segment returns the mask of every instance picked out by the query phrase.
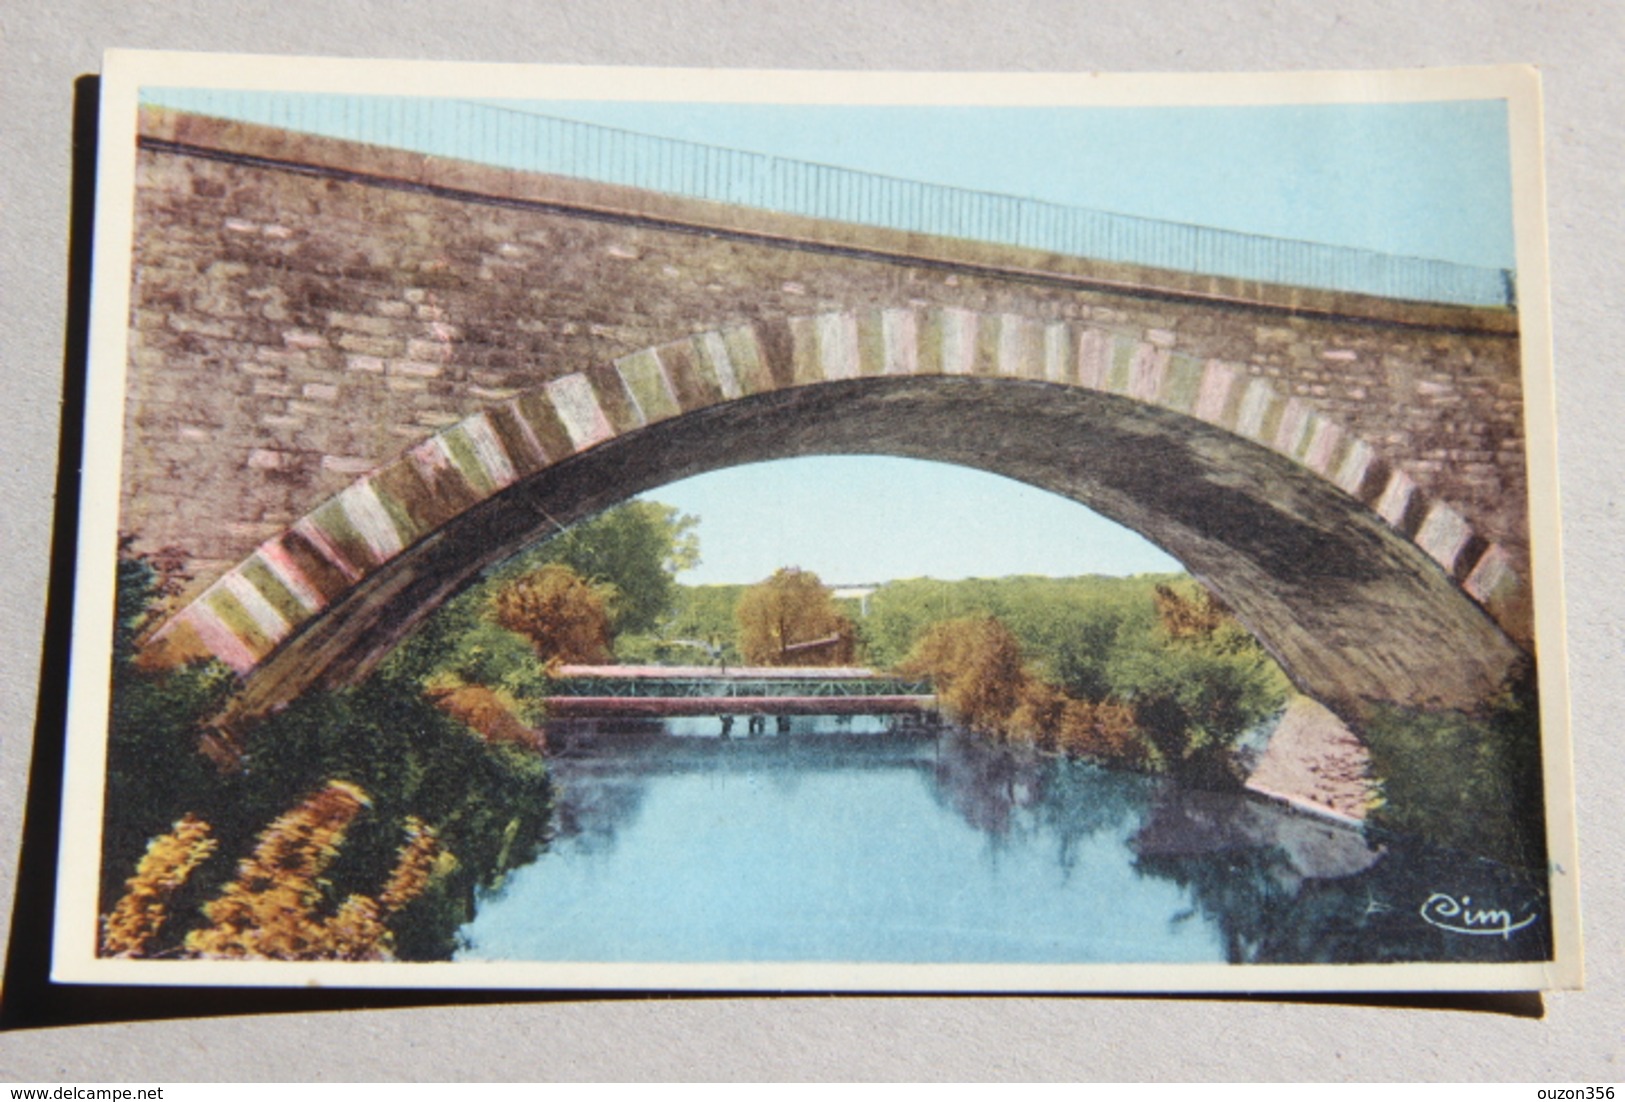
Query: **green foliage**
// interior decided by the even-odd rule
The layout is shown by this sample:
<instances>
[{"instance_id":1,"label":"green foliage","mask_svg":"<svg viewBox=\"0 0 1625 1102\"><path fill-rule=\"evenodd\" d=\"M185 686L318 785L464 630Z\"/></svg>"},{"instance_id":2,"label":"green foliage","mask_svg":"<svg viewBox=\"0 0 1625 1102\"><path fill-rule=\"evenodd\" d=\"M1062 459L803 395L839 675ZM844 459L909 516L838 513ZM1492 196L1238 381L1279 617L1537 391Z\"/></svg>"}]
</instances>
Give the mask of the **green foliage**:
<instances>
[{"instance_id":1,"label":"green foliage","mask_svg":"<svg viewBox=\"0 0 1625 1102\"><path fill-rule=\"evenodd\" d=\"M900 663L931 625L948 619L993 615L1017 637L1027 658L1050 680L1075 698L1095 700L1109 695L1106 667L1123 621L1136 617L1149 625L1152 618L1151 587L1174 576L1110 577L1088 576L1071 578L1017 577L946 582L927 578L889 582L870 597L870 615L862 623L867 663L885 669Z\"/></svg>"},{"instance_id":2,"label":"green foliage","mask_svg":"<svg viewBox=\"0 0 1625 1102\"><path fill-rule=\"evenodd\" d=\"M442 606L392 652L385 663L397 681L431 687L449 679L501 691L522 704L520 719L532 726L543 721L549 681L531 643L524 636L500 626L489 615L490 591L477 587L455 597Z\"/></svg>"},{"instance_id":3,"label":"green foliage","mask_svg":"<svg viewBox=\"0 0 1625 1102\"><path fill-rule=\"evenodd\" d=\"M1419 835L1459 850L1528 869L1541 869L1546 865L1539 713L1533 669L1521 672L1476 715L1453 710L1430 711L1383 705L1372 708L1361 726L1383 802L1371 814L1372 823L1401 833Z\"/></svg>"},{"instance_id":4,"label":"green foliage","mask_svg":"<svg viewBox=\"0 0 1625 1102\"><path fill-rule=\"evenodd\" d=\"M1135 617L1123 621L1106 674L1113 696L1132 706L1136 722L1154 747L1159 766L1205 787L1237 786L1244 778L1235 772L1233 749L1243 734L1284 706L1290 686L1279 668L1256 641L1204 590L1160 584L1154 590L1156 617L1150 625Z\"/></svg>"},{"instance_id":5,"label":"green foliage","mask_svg":"<svg viewBox=\"0 0 1625 1102\"><path fill-rule=\"evenodd\" d=\"M680 513L675 507L644 499L632 499L578 523L510 561L492 575L497 584L550 563L565 565L594 586L614 588L607 601L614 634L649 633L672 608L677 597L676 573L699 564L698 518Z\"/></svg>"},{"instance_id":6,"label":"green foliage","mask_svg":"<svg viewBox=\"0 0 1625 1102\"><path fill-rule=\"evenodd\" d=\"M311 692L237 736L244 756L238 770L217 770L197 749L202 727L236 683L229 671L214 663L173 670L145 670L136 661L135 643L162 588L152 562L128 557L120 562L102 885L102 911L110 910L148 843L188 811L209 824L220 854L202 865L170 902L171 919L153 952L175 951L205 901L216 897L233 875L235 858L252 851L257 834L286 810L329 782L345 781L366 791L372 803L354 824L323 883L330 911L351 894L374 892L395 866L407 817L427 822L454 859L426 892L391 920L398 954L406 959L445 959L454 949L455 930L470 917L474 889L499 885L507 870L530 861L545 843L552 797L543 758L521 747L488 743L440 709L424 693L431 679L451 673L533 693L542 675L527 643L481 616L478 594L453 601L357 686L334 692Z\"/></svg>"},{"instance_id":7,"label":"green foliage","mask_svg":"<svg viewBox=\"0 0 1625 1102\"><path fill-rule=\"evenodd\" d=\"M1110 692L1104 673L1122 621L1136 615L1147 627L1155 620L1151 597L1153 586L1176 575L1123 578L1095 576L1062 579L1031 577L946 581L915 579L884 583L869 599L866 618L857 600L837 600L834 607L852 623L857 661L882 669L897 667L934 623L957 618L995 616L1017 636L1027 660L1070 695L1084 699L1101 699ZM676 604L657 630L659 640L693 640L722 647L729 663L742 661L736 641L736 608L747 587L735 585L677 586ZM700 653L695 648L664 649L644 643L639 655L654 653L669 662L691 661Z\"/></svg>"},{"instance_id":8,"label":"green foliage","mask_svg":"<svg viewBox=\"0 0 1625 1102\"><path fill-rule=\"evenodd\" d=\"M136 644L165 588L162 576L149 558L124 557L118 561L103 847L101 894L104 912L122 891L124 879L132 873L148 842L191 809L187 797L210 782L214 772L198 749L201 721L217 707L236 682L229 669L216 662L191 664L177 669L146 671L136 665Z\"/></svg>"},{"instance_id":9,"label":"green foliage","mask_svg":"<svg viewBox=\"0 0 1625 1102\"><path fill-rule=\"evenodd\" d=\"M1262 655L1216 652L1197 645L1176 644L1156 651L1148 647L1126 648L1110 667L1115 695L1132 706L1136 723L1154 745L1160 765L1208 787L1223 787L1244 780L1231 771L1231 753L1238 739L1255 725L1284 707L1286 691L1274 666Z\"/></svg>"},{"instance_id":10,"label":"green foliage","mask_svg":"<svg viewBox=\"0 0 1625 1102\"><path fill-rule=\"evenodd\" d=\"M1224 787L1238 783L1234 750L1240 737L1282 707L1289 689L1285 675L1249 634L1202 588L1182 574L1128 577L1017 577L955 581L916 579L885 583L869 598L869 614L852 629L862 646L858 659L877 668L931 669L943 692L944 678L959 680L947 693L949 707L965 721L991 733L1118 764L1177 773L1193 784ZM745 591L738 587L681 588L675 611L662 627L666 638L728 639Z\"/></svg>"},{"instance_id":11,"label":"green foliage","mask_svg":"<svg viewBox=\"0 0 1625 1102\"><path fill-rule=\"evenodd\" d=\"M1129 578L1012 578L949 583L919 580L887 584L872 596L867 635L870 662L931 672L950 710L964 721L988 732L1115 763L1176 773L1192 784L1222 788L1240 783L1233 750L1243 734L1283 706L1288 688L1285 676L1251 636L1203 589L1175 575ZM891 657L905 639L913 649L902 663Z\"/></svg>"},{"instance_id":12,"label":"green foliage","mask_svg":"<svg viewBox=\"0 0 1625 1102\"><path fill-rule=\"evenodd\" d=\"M676 664L705 663L713 660L712 654L719 651L721 659L732 665L741 665L743 661L735 638L737 629L735 610L747 587L742 585L710 585L706 586L680 586L673 611L661 626L660 637L667 645L656 651L661 661Z\"/></svg>"},{"instance_id":13,"label":"green foliage","mask_svg":"<svg viewBox=\"0 0 1625 1102\"><path fill-rule=\"evenodd\" d=\"M464 681L503 692L527 707L519 718L532 725L540 723L545 713L545 701L550 684L534 653L521 637L482 616L457 639L457 648L440 668Z\"/></svg>"}]
</instances>

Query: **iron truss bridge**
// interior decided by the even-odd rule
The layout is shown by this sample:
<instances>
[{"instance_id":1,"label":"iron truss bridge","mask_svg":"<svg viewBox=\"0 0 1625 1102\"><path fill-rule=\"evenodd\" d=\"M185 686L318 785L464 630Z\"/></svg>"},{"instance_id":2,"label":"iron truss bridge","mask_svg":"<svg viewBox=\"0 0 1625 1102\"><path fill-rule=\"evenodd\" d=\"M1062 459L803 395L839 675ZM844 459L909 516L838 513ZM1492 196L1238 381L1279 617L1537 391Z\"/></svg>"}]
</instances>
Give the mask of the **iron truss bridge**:
<instances>
[{"instance_id":1,"label":"iron truss bridge","mask_svg":"<svg viewBox=\"0 0 1625 1102\"><path fill-rule=\"evenodd\" d=\"M936 703L930 681L879 675L870 670L850 667L814 668L765 668L565 666L555 672L548 708L554 717L593 716L646 716L758 714L889 714L933 711Z\"/></svg>"}]
</instances>

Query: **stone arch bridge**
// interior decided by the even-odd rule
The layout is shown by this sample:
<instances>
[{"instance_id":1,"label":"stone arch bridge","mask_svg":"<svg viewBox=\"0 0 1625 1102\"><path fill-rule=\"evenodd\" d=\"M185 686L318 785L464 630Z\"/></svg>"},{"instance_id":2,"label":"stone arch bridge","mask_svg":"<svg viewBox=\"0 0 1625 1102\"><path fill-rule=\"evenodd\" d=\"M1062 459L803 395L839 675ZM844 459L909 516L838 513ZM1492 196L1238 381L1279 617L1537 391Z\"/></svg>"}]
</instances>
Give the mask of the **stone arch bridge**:
<instances>
[{"instance_id":1,"label":"stone arch bridge","mask_svg":"<svg viewBox=\"0 0 1625 1102\"><path fill-rule=\"evenodd\" d=\"M814 453L883 453L964 463L1057 491L1147 535L1218 591L1308 693L1346 713L1371 700L1467 707L1489 696L1531 652L1526 504L1517 317L1512 307L1442 305L1109 264L1022 248L786 215L143 108L121 522L140 549L181 548L194 585L146 647L159 662L213 654L245 678L232 715L246 718L364 673L428 614L486 567L570 522L663 482L735 463Z\"/></svg>"}]
</instances>

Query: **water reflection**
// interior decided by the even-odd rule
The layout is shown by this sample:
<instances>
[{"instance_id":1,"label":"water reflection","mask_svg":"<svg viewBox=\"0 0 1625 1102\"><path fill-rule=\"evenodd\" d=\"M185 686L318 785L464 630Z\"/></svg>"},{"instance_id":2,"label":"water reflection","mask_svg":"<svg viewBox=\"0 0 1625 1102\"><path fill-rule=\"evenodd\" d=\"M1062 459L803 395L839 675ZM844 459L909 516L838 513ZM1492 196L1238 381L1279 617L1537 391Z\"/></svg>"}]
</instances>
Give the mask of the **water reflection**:
<instances>
[{"instance_id":1,"label":"water reflection","mask_svg":"<svg viewBox=\"0 0 1625 1102\"><path fill-rule=\"evenodd\" d=\"M1508 922L1541 913L1539 890L1505 869L1362 834L1243 794L1191 792L1148 778L1006 747L960 732L898 727L891 719L796 717L788 732L724 738L716 720L691 720L675 728L638 722L549 732L558 797L556 832L548 853L482 902L475 921L463 929L464 958L561 960L1228 961L1233 963L1541 959L1548 954L1543 919L1506 936L1473 936L1428 923L1419 911L1433 893L1453 892L1517 912Z\"/></svg>"},{"instance_id":2,"label":"water reflection","mask_svg":"<svg viewBox=\"0 0 1625 1102\"><path fill-rule=\"evenodd\" d=\"M1331 963L1427 961L1497 962L1546 959L1550 954L1544 892L1531 874L1394 837L1370 839L1358 832L1243 797L1166 789L1159 793L1149 820L1131 842L1140 872L1176 883L1190 892L1197 911L1221 930L1230 963ZM1478 936L1463 930L1444 929L1422 917L1431 898L1447 893L1453 898L1479 899L1481 907L1505 911L1510 923L1528 922L1508 936Z\"/></svg>"},{"instance_id":3,"label":"water reflection","mask_svg":"<svg viewBox=\"0 0 1625 1102\"><path fill-rule=\"evenodd\" d=\"M1003 746L967 732L948 730L942 734L929 792L936 803L986 835L996 852L999 841L1015 830L1025 839L1039 839L1054 849L1054 861L1065 879L1075 867L1081 843L1100 833L1127 837L1140 823L1153 782L1133 774L1107 771L1085 764L1059 760L1025 747Z\"/></svg>"}]
</instances>

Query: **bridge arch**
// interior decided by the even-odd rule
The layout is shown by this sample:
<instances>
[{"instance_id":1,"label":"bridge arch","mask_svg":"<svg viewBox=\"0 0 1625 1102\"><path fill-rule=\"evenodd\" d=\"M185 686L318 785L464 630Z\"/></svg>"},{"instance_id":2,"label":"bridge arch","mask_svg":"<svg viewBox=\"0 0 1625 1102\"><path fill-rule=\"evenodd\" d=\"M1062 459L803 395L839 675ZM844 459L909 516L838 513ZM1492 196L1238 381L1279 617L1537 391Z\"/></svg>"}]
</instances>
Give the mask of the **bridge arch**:
<instances>
[{"instance_id":1,"label":"bridge arch","mask_svg":"<svg viewBox=\"0 0 1625 1102\"><path fill-rule=\"evenodd\" d=\"M361 676L440 604L486 568L564 525L665 482L737 463L820 453L881 453L951 462L999 473L1063 494L1141 533L1176 556L1226 600L1308 694L1339 708L1379 699L1414 705L1472 706L1492 692L1524 657L1523 586L1502 549L1477 536L1454 508L1431 500L1377 448L1239 364L1187 356L1175 344L1077 322L953 308L881 307L770 320L700 333L563 376L466 418L370 472L256 549L167 622L147 645L158 662L212 654L244 678L228 720L272 711L311 687L340 685Z\"/></svg>"}]
</instances>

